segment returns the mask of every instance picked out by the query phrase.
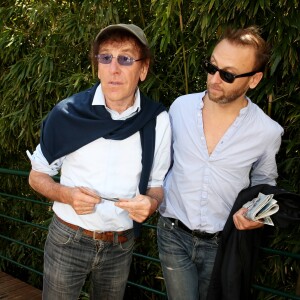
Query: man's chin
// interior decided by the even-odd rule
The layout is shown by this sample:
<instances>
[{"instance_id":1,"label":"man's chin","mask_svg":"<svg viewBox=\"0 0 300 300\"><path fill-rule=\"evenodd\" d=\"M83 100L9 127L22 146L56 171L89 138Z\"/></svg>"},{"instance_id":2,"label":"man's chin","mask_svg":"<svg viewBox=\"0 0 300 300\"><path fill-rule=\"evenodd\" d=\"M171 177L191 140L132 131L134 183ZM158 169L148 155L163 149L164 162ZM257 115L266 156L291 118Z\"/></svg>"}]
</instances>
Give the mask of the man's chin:
<instances>
[{"instance_id":1,"label":"man's chin","mask_svg":"<svg viewBox=\"0 0 300 300\"><path fill-rule=\"evenodd\" d=\"M213 102L217 103L218 104L227 104L232 102L235 100L230 100L226 98L222 97L209 97L209 99Z\"/></svg>"},{"instance_id":2,"label":"man's chin","mask_svg":"<svg viewBox=\"0 0 300 300\"><path fill-rule=\"evenodd\" d=\"M225 101L226 104L226 99L224 99L223 95L219 95L221 94L220 92L218 93L208 90L208 96L210 100L216 103L223 103Z\"/></svg>"}]
</instances>

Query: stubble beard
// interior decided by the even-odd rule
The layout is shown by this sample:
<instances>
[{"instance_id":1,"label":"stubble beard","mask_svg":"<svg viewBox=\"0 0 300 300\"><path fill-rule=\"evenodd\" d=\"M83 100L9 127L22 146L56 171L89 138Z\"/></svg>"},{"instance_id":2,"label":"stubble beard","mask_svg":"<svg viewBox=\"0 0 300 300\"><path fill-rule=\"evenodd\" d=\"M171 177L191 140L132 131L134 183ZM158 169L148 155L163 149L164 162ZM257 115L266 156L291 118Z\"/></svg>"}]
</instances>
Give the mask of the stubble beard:
<instances>
[{"instance_id":1,"label":"stubble beard","mask_svg":"<svg viewBox=\"0 0 300 300\"><path fill-rule=\"evenodd\" d=\"M219 96L215 96L210 92L209 85L207 91L209 99L214 102L220 104L226 104L231 103L235 101L243 96L243 98L249 88L248 86L237 89L230 91L230 93L224 93L223 91L223 95Z\"/></svg>"}]
</instances>

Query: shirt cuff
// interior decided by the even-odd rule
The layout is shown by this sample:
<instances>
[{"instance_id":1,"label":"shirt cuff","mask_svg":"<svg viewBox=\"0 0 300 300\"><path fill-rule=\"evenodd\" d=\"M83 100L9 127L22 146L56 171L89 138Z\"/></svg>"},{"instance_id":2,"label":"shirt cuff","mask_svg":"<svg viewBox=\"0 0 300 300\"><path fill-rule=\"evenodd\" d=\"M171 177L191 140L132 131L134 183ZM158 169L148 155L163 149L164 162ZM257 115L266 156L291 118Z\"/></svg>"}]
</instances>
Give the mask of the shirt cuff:
<instances>
[{"instance_id":1,"label":"shirt cuff","mask_svg":"<svg viewBox=\"0 0 300 300\"><path fill-rule=\"evenodd\" d=\"M50 165L44 156L40 148L39 144L36 149L32 155L27 149L26 153L31 162L32 168L35 171L47 174L50 176L54 176L54 175L58 174L61 164L62 159L58 159L56 160Z\"/></svg>"}]
</instances>

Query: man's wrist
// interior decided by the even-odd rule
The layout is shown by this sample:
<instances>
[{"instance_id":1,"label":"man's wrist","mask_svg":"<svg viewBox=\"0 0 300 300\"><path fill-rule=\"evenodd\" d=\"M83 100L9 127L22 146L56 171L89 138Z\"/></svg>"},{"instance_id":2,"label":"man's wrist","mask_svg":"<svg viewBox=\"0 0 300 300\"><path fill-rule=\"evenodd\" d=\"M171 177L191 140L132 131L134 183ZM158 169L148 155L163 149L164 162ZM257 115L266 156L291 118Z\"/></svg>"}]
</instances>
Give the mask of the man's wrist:
<instances>
[{"instance_id":1,"label":"man's wrist","mask_svg":"<svg viewBox=\"0 0 300 300\"><path fill-rule=\"evenodd\" d=\"M158 209L161 203L161 201L160 201L156 198L152 196L153 197L149 197L153 200L155 200L151 202L155 204L152 206L154 206L152 210L153 211L152 213L156 212L157 210L158 212Z\"/></svg>"}]
</instances>

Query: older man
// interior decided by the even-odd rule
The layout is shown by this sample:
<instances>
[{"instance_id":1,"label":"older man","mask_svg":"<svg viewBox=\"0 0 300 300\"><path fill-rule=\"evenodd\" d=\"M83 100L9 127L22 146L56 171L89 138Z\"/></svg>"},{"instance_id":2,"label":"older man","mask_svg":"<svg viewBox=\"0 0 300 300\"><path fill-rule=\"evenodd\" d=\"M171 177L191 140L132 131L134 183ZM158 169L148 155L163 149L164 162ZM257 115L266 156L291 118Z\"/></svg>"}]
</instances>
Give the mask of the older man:
<instances>
[{"instance_id":1,"label":"older man","mask_svg":"<svg viewBox=\"0 0 300 300\"><path fill-rule=\"evenodd\" d=\"M151 57L148 43L143 31L133 24L115 24L102 29L94 41L92 59L97 69L100 82L90 89L74 95L58 103L43 122L40 143L33 154L28 153L32 164L29 181L32 188L54 202L53 206L54 216L50 226L45 246L44 265L43 299L56 300L77 299L87 276L91 273L91 299L122 299L124 293L130 267L134 242L133 226L139 232L139 224L156 210L163 198L162 182L169 167L171 133L168 115L163 106L150 100L139 91L138 83L146 79ZM60 171L60 183L55 182L51 177Z\"/></svg>"}]
</instances>

